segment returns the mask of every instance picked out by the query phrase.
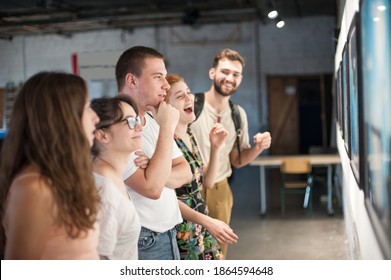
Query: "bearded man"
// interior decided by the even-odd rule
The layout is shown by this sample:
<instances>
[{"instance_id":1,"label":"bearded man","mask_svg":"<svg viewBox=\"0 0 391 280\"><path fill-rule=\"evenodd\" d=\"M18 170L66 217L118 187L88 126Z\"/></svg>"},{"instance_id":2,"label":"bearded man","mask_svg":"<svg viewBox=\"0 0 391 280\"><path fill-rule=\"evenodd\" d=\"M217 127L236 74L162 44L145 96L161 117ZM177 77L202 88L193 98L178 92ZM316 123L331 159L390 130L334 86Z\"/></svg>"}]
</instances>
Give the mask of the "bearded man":
<instances>
[{"instance_id":1,"label":"bearded man","mask_svg":"<svg viewBox=\"0 0 391 280\"><path fill-rule=\"evenodd\" d=\"M209 77L212 82L210 89L203 94L205 99L202 111L196 121L191 124L191 128L196 136L202 153L206 158L208 163L210 152L209 131L216 122L222 123L229 133L225 142L222 146L219 156L219 165L216 177L216 181L213 188L204 189L203 194L208 207L210 216L229 224L233 202L233 198L231 189L228 180L232 173L232 166L236 168L240 168L252 162L261 152L270 147L271 141L271 136L269 132L257 133L253 136L253 146L249 142L248 125L246 112L241 106L237 105L240 116L241 124L240 122L241 133L237 134L232 116L231 107L229 101L242 82L242 72L245 64L243 58L237 51L229 49L223 49L215 56L212 66L209 70ZM227 257L227 244L220 244L224 256ZM237 140L239 143L235 144Z\"/></svg>"}]
</instances>

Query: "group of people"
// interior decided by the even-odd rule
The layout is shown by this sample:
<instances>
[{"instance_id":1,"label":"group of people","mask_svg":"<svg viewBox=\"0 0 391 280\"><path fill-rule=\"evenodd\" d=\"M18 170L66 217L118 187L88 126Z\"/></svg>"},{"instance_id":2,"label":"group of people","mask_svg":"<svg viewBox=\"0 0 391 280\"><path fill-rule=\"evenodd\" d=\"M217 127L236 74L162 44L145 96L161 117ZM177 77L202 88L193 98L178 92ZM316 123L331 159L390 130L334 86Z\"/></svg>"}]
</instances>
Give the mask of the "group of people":
<instances>
[{"instance_id":1,"label":"group of people","mask_svg":"<svg viewBox=\"0 0 391 280\"><path fill-rule=\"evenodd\" d=\"M167 73L163 55L153 48L136 46L125 51L118 60L115 71L118 89L118 96L97 98L90 101L86 83L82 78L71 74L52 72L41 72L28 79L21 89L15 101L8 133L1 150L0 173L3 258L8 259L137 259L144 260L167 259L226 259L227 245L235 243L238 237L229 226L232 203L232 194L227 179L232 173L231 165L238 168L247 164L271 145L270 132L258 133L253 137L254 144L250 146L246 112L239 105L242 132L238 143L228 100L241 84L244 61L238 52L226 48L217 54L208 73L213 85L205 94L204 108L197 120L194 113L194 98L183 77ZM240 153L234 148L236 142L240 149Z\"/></svg>"}]
</instances>

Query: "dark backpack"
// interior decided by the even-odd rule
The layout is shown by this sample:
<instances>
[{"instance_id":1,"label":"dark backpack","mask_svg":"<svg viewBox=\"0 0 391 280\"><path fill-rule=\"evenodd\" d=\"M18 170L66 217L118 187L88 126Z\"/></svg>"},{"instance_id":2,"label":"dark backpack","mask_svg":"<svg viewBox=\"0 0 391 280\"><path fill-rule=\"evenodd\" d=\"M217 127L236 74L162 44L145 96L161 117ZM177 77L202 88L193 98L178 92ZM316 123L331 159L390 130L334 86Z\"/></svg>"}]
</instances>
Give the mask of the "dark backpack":
<instances>
[{"instance_id":1,"label":"dark backpack","mask_svg":"<svg viewBox=\"0 0 391 280\"><path fill-rule=\"evenodd\" d=\"M237 104L233 104L231 100L229 100L229 104L231 109L232 115L232 117L234 124L236 132L236 144L239 156L239 163L241 163L240 141L240 137L242 134L241 123L241 119L238 106ZM196 93L195 95L194 108L194 112L197 120L203 109L205 98L204 93Z\"/></svg>"}]
</instances>

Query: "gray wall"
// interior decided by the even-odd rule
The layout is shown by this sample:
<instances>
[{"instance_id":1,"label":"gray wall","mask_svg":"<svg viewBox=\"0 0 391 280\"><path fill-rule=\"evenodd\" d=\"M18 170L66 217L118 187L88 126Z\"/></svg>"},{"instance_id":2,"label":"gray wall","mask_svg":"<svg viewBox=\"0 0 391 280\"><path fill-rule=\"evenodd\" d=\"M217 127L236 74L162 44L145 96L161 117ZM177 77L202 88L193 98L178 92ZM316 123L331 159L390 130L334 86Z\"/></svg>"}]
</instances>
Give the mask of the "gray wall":
<instances>
[{"instance_id":1,"label":"gray wall","mask_svg":"<svg viewBox=\"0 0 391 280\"><path fill-rule=\"evenodd\" d=\"M71 53L95 53L115 51L121 52L127 48L136 45L145 45L154 47L164 53L168 61L168 72L177 72L185 77L190 87L194 92L207 90L210 86L208 72L213 56L221 49L227 47L236 49L246 58L243 83L233 99L247 110L250 123L250 133L253 134L261 128L267 126L267 111L266 76L270 74L300 74L329 73L333 72L333 61L334 55L332 35L335 25L335 19L331 17L314 17L286 21L286 26L282 29L278 29L272 24L263 25L257 22L250 22L234 24L222 24L206 25L194 28L186 26L182 26L147 28L140 28L131 33L126 31L116 30L80 33L74 35L70 38L53 35L42 35L17 37L12 41L0 40L0 87L4 87L8 81L18 84L38 71L47 70L56 70L71 71Z\"/></svg>"},{"instance_id":2,"label":"gray wall","mask_svg":"<svg viewBox=\"0 0 391 280\"><path fill-rule=\"evenodd\" d=\"M245 108L248 113L250 137L260 130L268 127L268 109L266 77L272 74L313 74L333 72L334 47L332 38L336 20L332 17L312 17L299 19L287 19L284 29L278 29L272 24L262 24L258 22L249 22L233 24L216 24L193 27L183 26L138 28L131 32L119 30L96 31L76 34L69 38L55 35L42 35L15 37L12 41L0 40L0 87L4 87L8 81L19 84L38 71L47 70L60 70L71 72L71 53L83 54L88 53L121 52L134 45L144 45L156 48L162 52L167 58L169 72L176 72L184 76L193 92L204 91L210 87L208 72L215 54L221 49L227 47L238 50L246 60L243 83L233 99ZM256 168L246 167L237 173L233 184L250 184L258 185L258 174ZM90 89L93 96L104 93L115 94L115 82L111 81L90 81ZM113 67L117 61L113 60L112 65L107 67ZM114 78L114 69L110 78Z\"/></svg>"}]
</instances>

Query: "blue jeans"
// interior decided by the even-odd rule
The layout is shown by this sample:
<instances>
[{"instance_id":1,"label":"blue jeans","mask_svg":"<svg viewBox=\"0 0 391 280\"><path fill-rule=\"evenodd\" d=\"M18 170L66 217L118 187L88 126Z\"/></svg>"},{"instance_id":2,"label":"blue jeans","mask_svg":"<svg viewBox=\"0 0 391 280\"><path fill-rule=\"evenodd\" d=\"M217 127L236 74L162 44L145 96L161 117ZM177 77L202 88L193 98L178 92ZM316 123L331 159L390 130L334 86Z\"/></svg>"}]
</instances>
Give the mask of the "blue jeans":
<instances>
[{"instance_id":1,"label":"blue jeans","mask_svg":"<svg viewBox=\"0 0 391 280\"><path fill-rule=\"evenodd\" d=\"M139 260L180 260L179 250L177 244L176 233L177 233L175 228L162 233L158 233L150 230L146 228L142 227L141 230L138 243L138 256Z\"/></svg>"}]
</instances>

